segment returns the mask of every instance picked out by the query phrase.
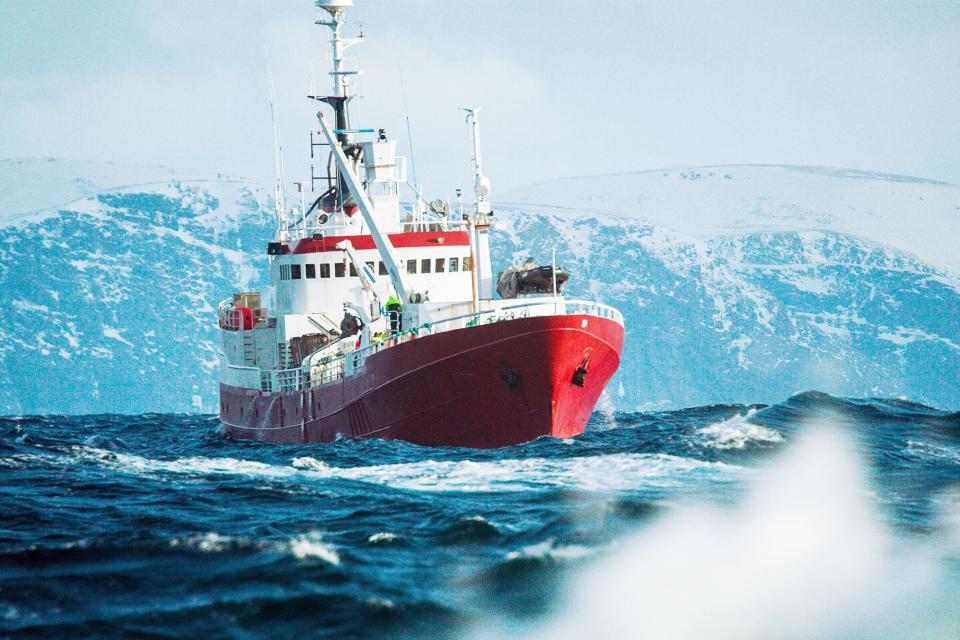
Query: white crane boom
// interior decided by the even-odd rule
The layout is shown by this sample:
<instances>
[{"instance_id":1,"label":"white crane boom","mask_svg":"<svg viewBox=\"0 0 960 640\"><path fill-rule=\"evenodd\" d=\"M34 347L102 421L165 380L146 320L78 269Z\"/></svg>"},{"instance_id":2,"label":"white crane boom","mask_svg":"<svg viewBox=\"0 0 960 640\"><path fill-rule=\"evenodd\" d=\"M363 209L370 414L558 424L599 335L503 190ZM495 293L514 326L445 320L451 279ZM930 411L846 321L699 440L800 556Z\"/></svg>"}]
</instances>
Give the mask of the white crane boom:
<instances>
[{"instance_id":1,"label":"white crane boom","mask_svg":"<svg viewBox=\"0 0 960 640\"><path fill-rule=\"evenodd\" d=\"M342 177L355 200L388 272L393 286L400 299L409 302L419 302L419 299L411 299L413 292L405 283L399 262L394 254L392 244L388 236L380 230L373 214L373 206L368 199L359 179L356 175L340 144L322 113L318 112L317 116L321 130L332 150Z\"/></svg>"},{"instance_id":2,"label":"white crane boom","mask_svg":"<svg viewBox=\"0 0 960 640\"><path fill-rule=\"evenodd\" d=\"M376 290L377 280L373 270L364 262L359 259L353 248L352 243L348 240L343 240L335 245L337 249L344 251L347 256L353 265L359 277L363 289L370 300L371 308L371 312L368 321L373 320L377 320L380 316L380 303L378 294Z\"/></svg>"}]
</instances>

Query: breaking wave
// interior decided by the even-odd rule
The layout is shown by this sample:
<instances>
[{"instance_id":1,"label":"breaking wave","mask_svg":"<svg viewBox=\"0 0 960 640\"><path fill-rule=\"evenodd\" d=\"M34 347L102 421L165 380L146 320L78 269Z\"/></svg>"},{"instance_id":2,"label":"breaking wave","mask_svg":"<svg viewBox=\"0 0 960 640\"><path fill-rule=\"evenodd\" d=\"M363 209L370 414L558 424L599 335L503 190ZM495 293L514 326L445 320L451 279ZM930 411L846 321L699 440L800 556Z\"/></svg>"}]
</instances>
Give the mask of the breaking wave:
<instances>
[{"instance_id":1,"label":"breaking wave","mask_svg":"<svg viewBox=\"0 0 960 640\"><path fill-rule=\"evenodd\" d=\"M235 475L294 482L334 478L384 485L401 489L431 491L491 492L536 490L551 487L592 491L615 491L635 488L641 484L667 488L709 477L719 479L742 470L738 465L706 461L666 454L616 454L555 459L543 458L503 459L487 462L426 460L421 462L351 467L337 467L310 457L295 457L289 466L229 458L190 457L171 460L154 459L81 445L73 448L78 460L89 461L127 473L142 474L168 473L200 476Z\"/></svg>"},{"instance_id":2,"label":"breaking wave","mask_svg":"<svg viewBox=\"0 0 960 640\"><path fill-rule=\"evenodd\" d=\"M774 429L750 422L756 414L758 409L752 408L745 414L737 414L729 418L697 430L697 434L702 437L705 446L720 449L743 449L750 446L779 444L783 442L783 437Z\"/></svg>"},{"instance_id":3,"label":"breaking wave","mask_svg":"<svg viewBox=\"0 0 960 640\"><path fill-rule=\"evenodd\" d=\"M208 553L219 553L238 550L253 550L287 554L301 560L308 559L318 559L333 565L340 565L340 556L332 546L324 542L321 534L316 530L284 540L254 540L248 537L231 537L212 532L171 539L168 545L172 548L188 549Z\"/></svg>"}]
</instances>

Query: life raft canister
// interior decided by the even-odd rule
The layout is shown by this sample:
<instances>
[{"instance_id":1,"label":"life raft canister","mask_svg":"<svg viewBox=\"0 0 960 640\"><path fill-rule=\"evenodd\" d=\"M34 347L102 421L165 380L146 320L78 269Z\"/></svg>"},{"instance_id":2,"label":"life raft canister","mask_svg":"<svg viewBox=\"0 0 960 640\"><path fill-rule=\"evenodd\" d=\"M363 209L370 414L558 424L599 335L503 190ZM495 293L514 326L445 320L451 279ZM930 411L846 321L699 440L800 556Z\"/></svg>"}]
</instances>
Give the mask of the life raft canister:
<instances>
[{"instance_id":1,"label":"life raft canister","mask_svg":"<svg viewBox=\"0 0 960 640\"><path fill-rule=\"evenodd\" d=\"M248 307L236 307L230 313L230 328L234 330L238 330L242 328L244 330L249 330L253 329L255 320L253 310Z\"/></svg>"}]
</instances>

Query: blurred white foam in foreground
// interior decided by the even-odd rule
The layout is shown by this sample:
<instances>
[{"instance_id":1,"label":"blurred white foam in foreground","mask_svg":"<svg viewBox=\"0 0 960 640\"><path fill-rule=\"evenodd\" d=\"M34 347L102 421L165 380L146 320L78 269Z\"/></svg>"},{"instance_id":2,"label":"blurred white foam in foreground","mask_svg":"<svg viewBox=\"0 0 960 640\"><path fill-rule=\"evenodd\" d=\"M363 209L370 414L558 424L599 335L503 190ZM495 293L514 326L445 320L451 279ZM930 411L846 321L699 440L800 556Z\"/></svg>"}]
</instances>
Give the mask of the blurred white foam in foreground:
<instances>
[{"instance_id":1,"label":"blurred white foam in foreground","mask_svg":"<svg viewBox=\"0 0 960 640\"><path fill-rule=\"evenodd\" d=\"M529 637L554 639L685 638L739 639L752 638L960 638L960 585L956 571L957 550L944 543L948 536L925 536L906 540L890 531L880 520L852 444L836 432L820 429L807 433L770 467L750 480L755 481L741 505L731 509L699 505L679 506L577 576L556 616L535 630Z\"/></svg>"}]
</instances>

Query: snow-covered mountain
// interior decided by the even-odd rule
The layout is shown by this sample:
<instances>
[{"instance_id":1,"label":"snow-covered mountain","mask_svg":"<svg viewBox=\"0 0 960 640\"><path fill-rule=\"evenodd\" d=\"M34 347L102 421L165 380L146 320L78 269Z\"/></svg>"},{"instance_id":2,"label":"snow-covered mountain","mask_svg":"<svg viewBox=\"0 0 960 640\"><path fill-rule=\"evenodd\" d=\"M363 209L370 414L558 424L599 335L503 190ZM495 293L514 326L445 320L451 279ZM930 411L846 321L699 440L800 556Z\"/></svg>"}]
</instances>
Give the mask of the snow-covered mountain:
<instances>
[{"instance_id":1,"label":"snow-covered mountain","mask_svg":"<svg viewBox=\"0 0 960 640\"><path fill-rule=\"evenodd\" d=\"M851 396L903 396L942 407L960 407L960 187L934 181L841 169L783 166L715 166L553 180L517 190L502 198L514 257L529 251L546 257L553 238L559 236L559 261L575 273L567 291L598 297L621 308L629 326L621 374L612 384L613 404L619 408L686 406L729 401L773 402L799 390L816 389Z\"/></svg>"},{"instance_id":2,"label":"snow-covered mountain","mask_svg":"<svg viewBox=\"0 0 960 640\"><path fill-rule=\"evenodd\" d=\"M163 167L145 168L53 159L0 161L0 316L0 413L69 413L215 410L217 381L215 305L238 287L256 285L266 261L263 248L272 231L270 215L264 212L268 188L219 175L182 175Z\"/></svg>"},{"instance_id":3,"label":"snow-covered mountain","mask_svg":"<svg viewBox=\"0 0 960 640\"><path fill-rule=\"evenodd\" d=\"M498 228L493 241L495 266L503 267L530 254L545 262L555 246L559 262L574 273L567 293L597 298L620 307L629 325L622 367L603 402L604 408L629 409L679 406L729 401L774 401L803 388L853 395L901 395L943 407L960 407L960 253L953 248L960 229L960 187L905 177L806 167L730 166L680 169L550 181L504 194L497 209ZM260 284L272 225L263 185L219 175L182 174L166 168L143 168L50 159L0 160L0 375L0 413L215 410L217 403L215 304L235 289Z\"/></svg>"}]
</instances>

